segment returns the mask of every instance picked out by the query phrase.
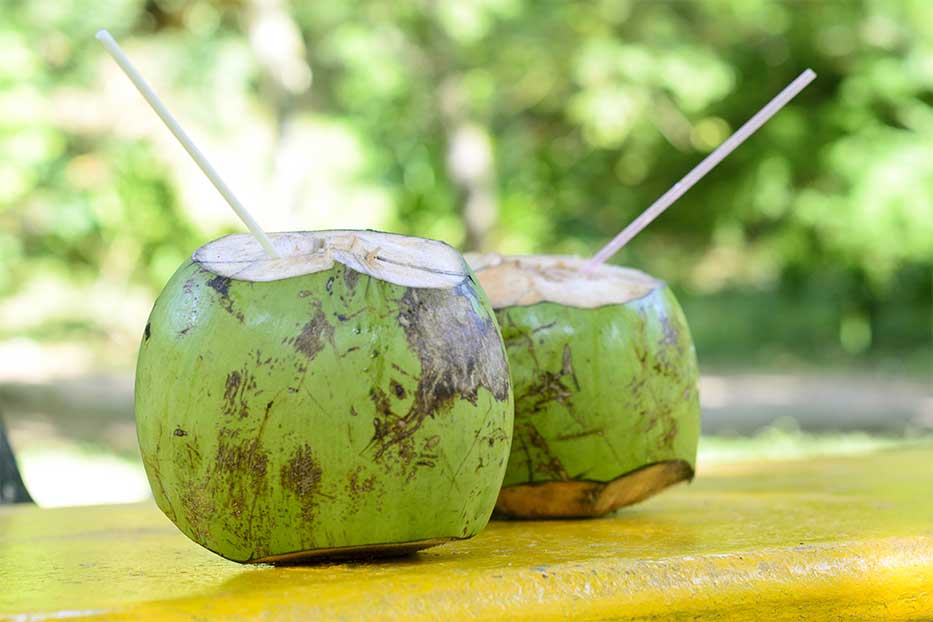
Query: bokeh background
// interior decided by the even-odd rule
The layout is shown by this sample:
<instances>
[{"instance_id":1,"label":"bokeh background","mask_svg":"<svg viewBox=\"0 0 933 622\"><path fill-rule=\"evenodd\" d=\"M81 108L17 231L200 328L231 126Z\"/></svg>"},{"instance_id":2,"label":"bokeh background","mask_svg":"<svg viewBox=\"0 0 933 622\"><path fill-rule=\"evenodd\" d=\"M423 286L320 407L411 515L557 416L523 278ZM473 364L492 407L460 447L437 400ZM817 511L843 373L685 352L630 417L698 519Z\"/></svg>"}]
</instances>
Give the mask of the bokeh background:
<instances>
[{"instance_id":1,"label":"bokeh background","mask_svg":"<svg viewBox=\"0 0 933 622\"><path fill-rule=\"evenodd\" d=\"M149 494L136 454L132 412L132 375L138 343L151 302L174 270L198 245L242 226L94 39L97 28L108 28L267 230L367 227L442 239L464 250L592 254L807 66L819 79L614 259L671 282L691 322L704 375L702 389L705 417L701 461L800 456L930 441L933 417L933 3L922 0L636 2L632 0L572 2L517 0L377 0L313 2L278 0L126 0L31 2L0 0L0 404L28 485L39 502L48 505L137 499Z\"/></svg>"}]
</instances>

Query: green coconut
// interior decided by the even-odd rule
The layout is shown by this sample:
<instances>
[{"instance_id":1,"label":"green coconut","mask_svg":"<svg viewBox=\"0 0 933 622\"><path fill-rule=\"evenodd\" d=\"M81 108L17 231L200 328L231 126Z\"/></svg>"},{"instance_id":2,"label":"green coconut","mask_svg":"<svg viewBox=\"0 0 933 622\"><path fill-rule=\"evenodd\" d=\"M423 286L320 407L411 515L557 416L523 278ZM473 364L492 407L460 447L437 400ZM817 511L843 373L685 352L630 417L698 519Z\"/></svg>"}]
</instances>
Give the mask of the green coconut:
<instances>
[{"instance_id":1,"label":"green coconut","mask_svg":"<svg viewBox=\"0 0 933 622\"><path fill-rule=\"evenodd\" d=\"M496 510L503 515L526 518L599 516L644 499L677 482L693 479L700 425L697 362L687 323L674 295L664 283L636 270L603 265L589 275L582 272L583 259L551 256L506 257L485 255L468 257L497 314L510 361L515 402L515 428L511 455Z\"/></svg>"},{"instance_id":2,"label":"green coconut","mask_svg":"<svg viewBox=\"0 0 933 622\"><path fill-rule=\"evenodd\" d=\"M346 557L409 552L449 540L471 537L484 527L493 509L508 460L514 418L507 359L493 311L461 255L444 243L376 232L333 231L277 234L271 236L284 259L269 260L251 235L232 235L204 245L175 273L156 302L144 332L137 368L135 402L139 444L157 506L191 539L223 557L240 562L294 561L312 557Z\"/></svg>"}]
</instances>

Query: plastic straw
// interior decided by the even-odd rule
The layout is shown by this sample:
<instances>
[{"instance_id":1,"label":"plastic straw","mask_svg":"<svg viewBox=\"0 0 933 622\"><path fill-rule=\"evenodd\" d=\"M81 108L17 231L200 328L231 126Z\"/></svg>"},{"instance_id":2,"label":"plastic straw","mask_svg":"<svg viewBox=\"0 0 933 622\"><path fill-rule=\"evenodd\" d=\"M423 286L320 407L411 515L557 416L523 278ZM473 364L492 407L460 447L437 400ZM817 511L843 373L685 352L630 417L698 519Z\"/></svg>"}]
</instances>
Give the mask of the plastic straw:
<instances>
[{"instance_id":1,"label":"plastic straw","mask_svg":"<svg viewBox=\"0 0 933 622\"><path fill-rule=\"evenodd\" d=\"M613 256L624 246L687 191L704 176L766 122L811 82L815 79L816 75L811 69L807 69L692 170L650 206L588 261L582 268L582 272L590 272Z\"/></svg>"},{"instance_id":2,"label":"plastic straw","mask_svg":"<svg viewBox=\"0 0 933 622\"><path fill-rule=\"evenodd\" d=\"M145 99L220 193L258 241L269 256L273 258L280 257L272 242L249 212L237 198L169 111L127 57L112 36L105 30L101 30L96 33L96 37L103 45Z\"/></svg>"}]
</instances>

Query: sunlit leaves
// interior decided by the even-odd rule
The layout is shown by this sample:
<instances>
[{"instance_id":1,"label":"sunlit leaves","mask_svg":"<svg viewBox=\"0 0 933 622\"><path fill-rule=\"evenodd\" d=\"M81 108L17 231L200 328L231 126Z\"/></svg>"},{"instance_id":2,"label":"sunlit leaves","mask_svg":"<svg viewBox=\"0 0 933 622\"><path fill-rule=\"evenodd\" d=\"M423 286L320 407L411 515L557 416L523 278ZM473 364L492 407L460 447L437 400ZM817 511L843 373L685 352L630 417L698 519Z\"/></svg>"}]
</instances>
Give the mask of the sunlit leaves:
<instances>
[{"instance_id":1,"label":"sunlit leaves","mask_svg":"<svg viewBox=\"0 0 933 622\"><path fill-rule=\"evenodd\" d=\"M102 24L111 29L248 202L258 203L261 222L279 227L372 226L465 243L464 197L449 163L455 125L476 128L488 141L498 219L485 244L509 252L591 252L649 205L805 67L815 67L820 78L622 252L616 261L636 264L693 293L726 296L736 288L818 299L819 323L844 351L859 352L918 325L913 315L889 316L877 309L896 292L906 309L929 304L933 245L933 3L923 0L790 3L766 0L535 2L528 0L285 2L277 31L255 23L254 3L123 0L42 2L0 1L0 266L0 294L23 288L37 266L74 277L125 279L157 290L176 262L198 244L235 226L220 200L105 58L91 36ZM276 73L262 54L275 47L275 32L289 33L286 95L267 86ZM443 110L451 92L457 93L456 116Z\"/></svg>"}]
</instances>

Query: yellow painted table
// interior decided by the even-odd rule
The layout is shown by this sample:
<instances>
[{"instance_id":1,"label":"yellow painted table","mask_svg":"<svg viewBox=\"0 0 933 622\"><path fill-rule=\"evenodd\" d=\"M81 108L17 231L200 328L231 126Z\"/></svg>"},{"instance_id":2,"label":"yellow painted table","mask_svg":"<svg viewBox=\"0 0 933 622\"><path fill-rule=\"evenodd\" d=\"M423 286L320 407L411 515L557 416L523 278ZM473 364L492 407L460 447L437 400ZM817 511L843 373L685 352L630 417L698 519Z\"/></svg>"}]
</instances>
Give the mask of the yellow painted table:
<instances>
[{"instance_id":1,"label":"yellow painted table","mask_svg":"<svg viewBox=\"0 0 933 622\"><path fill-rule=\"evenodd\" d=\"M26 507L0 508L0 619L199 620L660 620L933 620L933 447L855 457L729 466L702 473L693 486L680 487L609 519L583 521L495 522L475 540L439 547L402 560L306 567L242 566L222 560L184 538L152 504L46 510Z\"/></svg>"}]
</instances>

